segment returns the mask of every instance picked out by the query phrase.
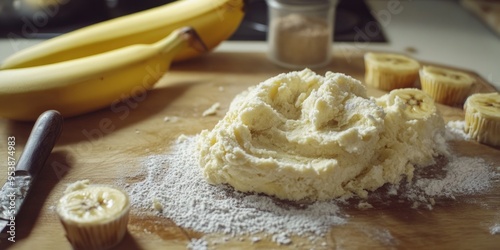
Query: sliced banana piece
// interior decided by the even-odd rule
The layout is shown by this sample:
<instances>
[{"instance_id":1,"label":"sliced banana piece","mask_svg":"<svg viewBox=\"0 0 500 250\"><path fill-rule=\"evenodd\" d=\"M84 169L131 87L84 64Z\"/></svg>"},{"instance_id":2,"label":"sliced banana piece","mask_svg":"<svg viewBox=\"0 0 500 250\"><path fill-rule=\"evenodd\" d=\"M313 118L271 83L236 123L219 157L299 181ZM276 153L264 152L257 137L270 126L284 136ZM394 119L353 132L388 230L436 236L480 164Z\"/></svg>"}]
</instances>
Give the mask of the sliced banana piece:
<instances>
[{"instance_id":1,"label":"sliced banana piece","mask_svg":"<svg viewBox=\"0 0 500 250\"><path fill-rule=\"evenodd\" d=\"M89 182L80 182L75 185L71 185L65 195L59 201L57 208L57 212L66 232L67 238L76 249L108 249L119 243L123 238L127 230L128 216L130 208L130 204L128 196L125 192L112 187L97 185L87 185Z\"/></svg>"},{"instance_id":2,"label":"sliced banana piece","mask_svg":"<svg viewBox=\"0 0 500 250\"><path fill-rule=\"evenodd\" d=\"M419 62L406 56L396 54L382 53L375 53L369 52L364 55L365 67L365 83L369 86L388 91L395 89L412 87L418 77L418 73L420 66Z\"/></svg>"},{"instance_id":3,"label":"sliced banana piece","mask_svg":"<svg viewBox=\"0 0 500 250\"><path fill-rule=\"evenodd\" d=\"M424 92L418 89L414 88L407 88L403 89L397 89L390 92L387 96L387 101L388 107L396 103L400 103L404 111L403 116L408 119L426 119L437 114L437 109L432 98Z\"/></svg>"},{"instance_id":4,"label":"sliced banana piece","mask_svg":"<svg viewBox=\"0 0 500 250\"><path fill-rule=\"evenodd\" d=\"M463 72L432 66L425 66L419 71L422 90L428 94L437 102L447 105L452 105L463 104L465 100L470 93L476 80L471 76Z\"/></svg>"},{"instance_id":5,"label":"sliced banana piece","mask_svg":"<svg viewBox=\"0 0 500 250\"><path fill-rule=\"evenodd\" d=\"M468 97L464 105L465 115L465 132L473 139L477 140L478 142L497 147L500 146L500 94L496 92L494 93L480 93L474 94Z\"/></svg>"}]
</instances>

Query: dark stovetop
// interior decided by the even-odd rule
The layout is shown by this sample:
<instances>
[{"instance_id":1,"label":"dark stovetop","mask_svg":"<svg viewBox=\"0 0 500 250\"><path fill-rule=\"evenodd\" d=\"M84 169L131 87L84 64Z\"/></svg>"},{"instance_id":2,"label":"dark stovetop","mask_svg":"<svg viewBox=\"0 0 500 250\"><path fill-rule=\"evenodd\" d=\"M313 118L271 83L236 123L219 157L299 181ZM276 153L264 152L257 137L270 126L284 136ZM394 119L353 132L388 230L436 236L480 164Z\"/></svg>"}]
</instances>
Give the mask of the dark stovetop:
<instances>
[{"instance_id":1,"label":"dark stovetop","mask_svg":"<svg viewBox=\"0 0 500 250\"><path fill-rule=\"evenodd\" d=\"M71 1L49 18L43 19L38 16L39 20L34 19L13 17L9 19L9 16L3 14L0 18L0 37L17 38L41 38L46 39L98 22L172 2L172 0L144 0L140 1L132 0L87 0L79 5L78 1ZM334 36L334 41L351 42L387 42L382 27L374 18L365 2L361 0L341 0L337 6ZM238 29L229 40L265 41L267 30L267 6L265 0L254 0L248 5L244 19ZM6 1L0 4L0 10L3 4L16 1Z\"/></svg>"}]
</instances>

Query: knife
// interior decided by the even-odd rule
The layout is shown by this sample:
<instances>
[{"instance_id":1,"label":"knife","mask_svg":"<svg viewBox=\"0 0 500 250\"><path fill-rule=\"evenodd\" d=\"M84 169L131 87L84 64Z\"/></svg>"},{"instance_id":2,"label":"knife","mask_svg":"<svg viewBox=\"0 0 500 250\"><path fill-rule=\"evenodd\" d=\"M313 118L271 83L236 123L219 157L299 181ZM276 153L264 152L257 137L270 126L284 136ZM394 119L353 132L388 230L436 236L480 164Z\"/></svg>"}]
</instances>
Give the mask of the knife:
<instances>
[{"instance_id":1,"label":"knife","mask_svg":"<svg viewBox=\"0 0 500 250\"><path fill-rule=\"evenodd\" d=\"M8 241L15 242L16 230L17 224L15 223L16 217L32 186L38 174L45 163L62 131L63 118L59 112L54 110L50 110L41 114L35 123L25 146L24 151L21 155L17 163L14 171L8 171L8 175L7 180L0 191L0 228L3 238L7 237Z\"/></svg>"}]
</instances>

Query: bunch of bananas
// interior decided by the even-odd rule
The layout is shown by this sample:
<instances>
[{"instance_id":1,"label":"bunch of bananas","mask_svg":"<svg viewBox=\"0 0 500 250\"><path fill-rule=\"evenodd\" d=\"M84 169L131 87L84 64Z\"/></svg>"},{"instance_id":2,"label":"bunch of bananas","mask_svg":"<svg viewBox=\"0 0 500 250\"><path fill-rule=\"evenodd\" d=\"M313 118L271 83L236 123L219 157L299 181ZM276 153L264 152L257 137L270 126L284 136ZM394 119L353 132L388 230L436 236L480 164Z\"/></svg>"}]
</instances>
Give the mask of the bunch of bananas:
<instances>
[{"instance_id":1,"label":"bunch of bananas","mask_svg":"<svg viewBox=\"0 0 500 250\"><path fill-rule=\"evenodd\" d=\"M33 121L45 110L56 109L65 117L78 115L105 107L118 100L129 97L134 91L151 88L169 68L172 61L187 60L203 53L200 47L209 50L215 48L218 44L231 36L239 25L244 15L243 9L245 0L181 0L158 7L93 25L62 35L21 51L8 58L2 63L0 73L0 117L17 120ZM185 30L186 25L192 28Z\"/></svg>"}]
</instances>

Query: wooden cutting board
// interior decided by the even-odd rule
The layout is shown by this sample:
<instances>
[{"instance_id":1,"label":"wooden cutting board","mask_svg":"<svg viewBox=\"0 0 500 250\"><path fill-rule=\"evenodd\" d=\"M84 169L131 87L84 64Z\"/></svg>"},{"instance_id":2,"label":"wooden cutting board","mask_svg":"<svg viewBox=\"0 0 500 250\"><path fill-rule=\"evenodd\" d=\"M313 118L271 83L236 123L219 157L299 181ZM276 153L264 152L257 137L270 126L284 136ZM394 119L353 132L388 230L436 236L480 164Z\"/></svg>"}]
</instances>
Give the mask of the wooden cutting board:
<instances>
[{"instance_id":1,"label":"wooden cutting board","mask_svg":"<svg viewBox=\"0 0 500 250\"><path fill-rule=\"evenodd\" d=\"M68 184L78 180L89 179L94 183L114 184L116 180L125 180L131 183L141 180L137 176L142 167L139 161L142 157L154 154L166 154L171 143L181 134L194 135L205 129L210 129L222 118L234 96L247 88L277 74L289 71L271 64L262 53L213 53L199 59L174 65L172 69L151 91L102 110L66 120L61 138L35 184L33 191L16 220L16 242L8 245L3 239L0 248L8 246L14 249L67 249L71 247L67 240L54 210L57 201ZM316 246L320 249L362 249L369 248L424 249L500 249L500 235L490 235L489 227L500 222L500 184L498 180L489 191L480 195L460 197L456 200L440 201L432 210L412 209L408 206L389 206L363 210L347 206L342 208L342 213L350 215L347 224L334 227L326 237L327 246ZM128 229L128 233L117 249L185 249L190 238L199 238L203 234L178 227L170 220L152 216L147 218L132 216ZM337 51L331 65L315 71L321 74L330 71L346 73L360 80L364 79L364 68L362 53L348 53ZM17 158L22 150L33 124L0 120L0 131L3 145L7 145L7 137L15 135ZM465 156L478 156L500 166L500 151L474 142L460 141L451 145ZM234 240L217 246L218 249L294 249L297 245L279 246L269 240L263 240L254 244L247 241ZM463 120L463 110L459 107L438 106L446 120ZM468 72L477 77L479 83L476 92L492 92L496 89L472 72ZM202 112L216 102L220 102L221 107L215 116L202 117ZM394 239L390 241L369 233L375 229L390 232ZM178 122L164 122L166 116L179 116ZM385 92L367 88L370 95L379 96ZM2 145L1 159L7 159L6 147ZM3 166L0 178L5 179L8 171ZM300 238L293 241L301 242Z\"/></svg>"}]
</instances>

